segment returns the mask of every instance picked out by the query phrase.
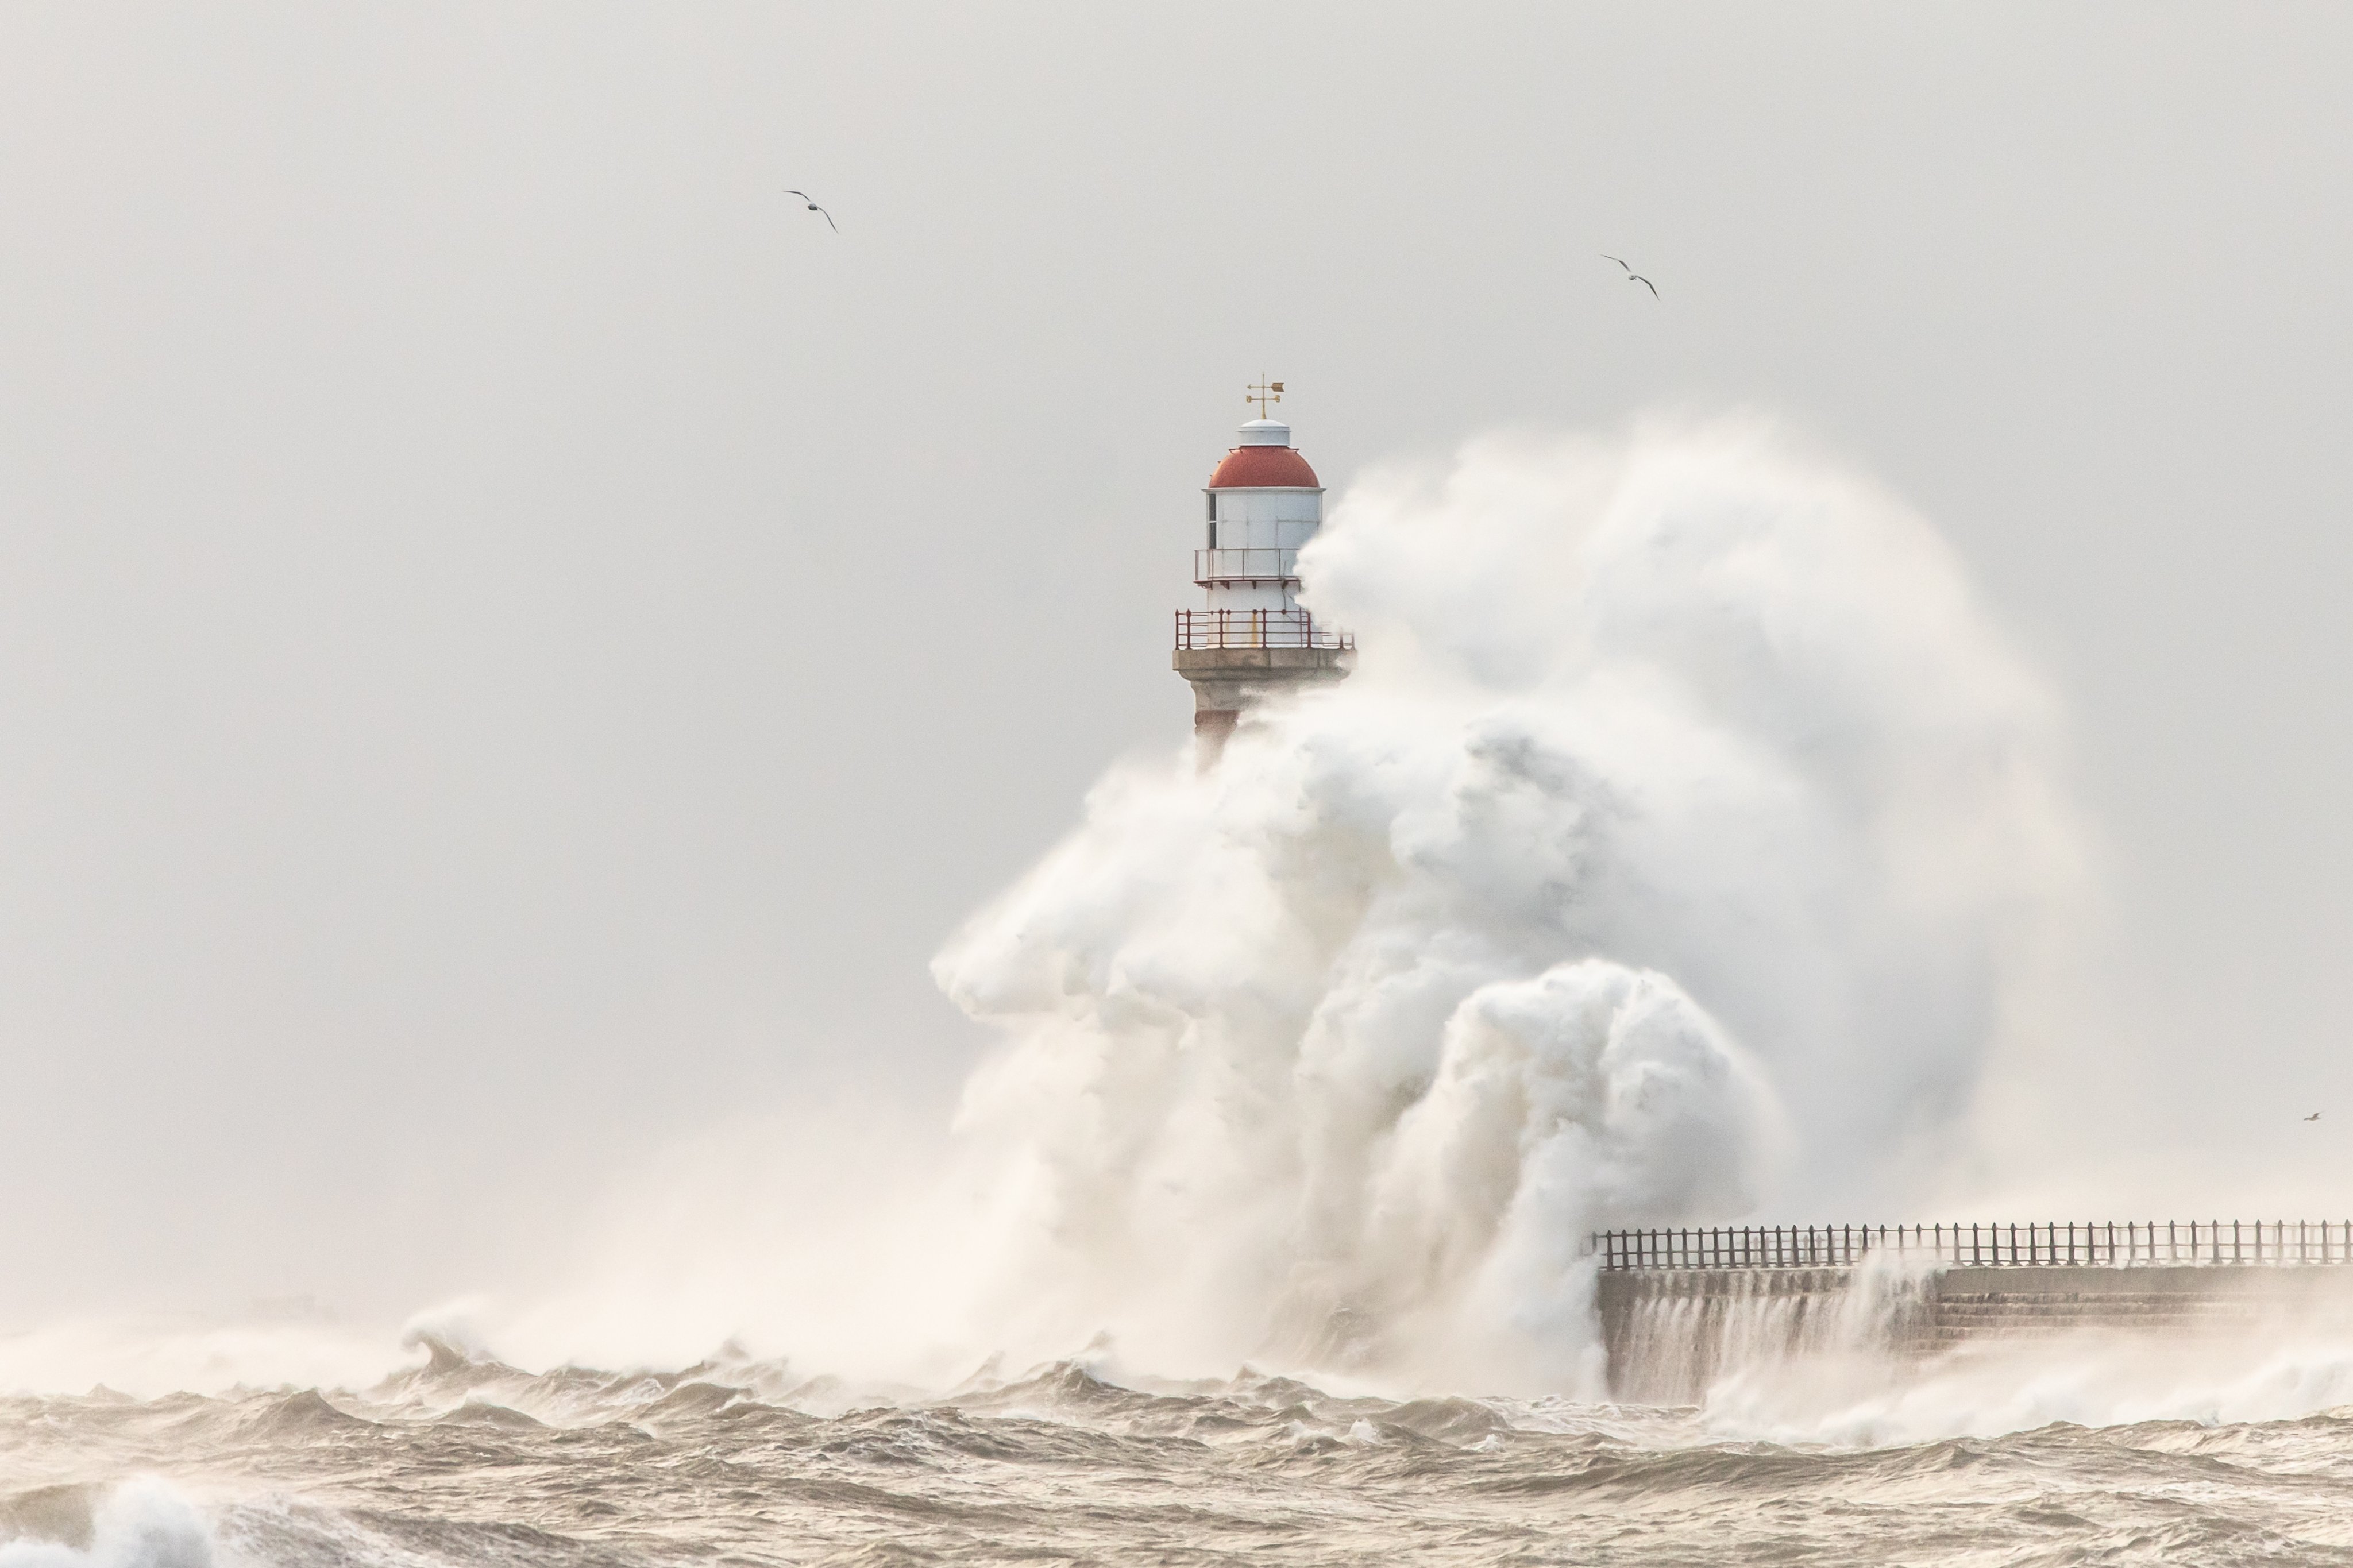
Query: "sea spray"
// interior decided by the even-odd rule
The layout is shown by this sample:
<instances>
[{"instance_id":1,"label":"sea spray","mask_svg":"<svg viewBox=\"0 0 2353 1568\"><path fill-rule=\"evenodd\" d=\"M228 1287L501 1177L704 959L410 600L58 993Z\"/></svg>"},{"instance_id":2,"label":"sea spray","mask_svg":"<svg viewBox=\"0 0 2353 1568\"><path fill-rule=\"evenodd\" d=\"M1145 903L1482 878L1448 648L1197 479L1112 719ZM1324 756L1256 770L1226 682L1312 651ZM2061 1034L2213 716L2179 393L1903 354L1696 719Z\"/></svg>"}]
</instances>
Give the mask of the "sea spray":
<instances>
[{"instance_id":1,"label":"sea spray","mask_svg":"<svg viewBox=\"0 0 2353 1568\"><path fill-rule=\"evenodd\" d=\"M946 991L1006 1040L970 1084L958 1124L1000 1226L970 1311L984 1336L1042 1345L1106 1331L1138 1363L1173 1372L1258 1357L1446 1387L1594 1391L1598 1377L1582 1236L1605 1225L1725 1220L1766 1205L1902 1197L1952 1142L1986 1053L2031 1001L2038 942L2068 900L2077 868L2053 764L2053 706L1978 608L1953 556L1926 524L1880 492L1738 423L1644 434L1621 445L1475 443L1445 473L1380 475L1350 490L1300 566L1318 617L1358 631L1363 664L1349 682L1258 713L1206 776L1179 762L1124 764L1095 788L1075 833L956 938L934 966Z\"/></svg>"},{"instance_id":2,"label":"sea spray","mask_svg":"<svg viewBox=\"0 0 2353 1568\"><path fill-rule=\"evenodd\" d=\"M182 1493L158 1479L142 1477L107 1488L64 1484L0 1497L0 1568L211 1568L216 1559L212 1530Z\"/></svg>"}]
</instances>

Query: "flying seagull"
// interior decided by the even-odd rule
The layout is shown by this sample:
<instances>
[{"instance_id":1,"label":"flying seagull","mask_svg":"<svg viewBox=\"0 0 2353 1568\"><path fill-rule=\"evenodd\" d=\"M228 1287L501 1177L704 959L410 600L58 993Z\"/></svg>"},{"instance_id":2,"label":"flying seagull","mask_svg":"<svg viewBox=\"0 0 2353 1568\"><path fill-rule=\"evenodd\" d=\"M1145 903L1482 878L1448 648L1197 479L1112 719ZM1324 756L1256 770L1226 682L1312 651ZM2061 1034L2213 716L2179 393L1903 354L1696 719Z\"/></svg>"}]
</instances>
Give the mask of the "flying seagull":
<instances>
[{"instance_id":1,"label":"flying seagull","mask_svg":"<svg viewBox=\"0 0 2353 1568\"><path fill-rule=\"evenodd\" d=\"M1629 280L1641 283L1652 292L1655 299L1659 298L1659 294L1653 283L1645 277L1633 272L1630 265L1621 258L1605 255L1603 258L1611 260L1621 266L1626 272Z\"/></svg>"},{"instance_id":2,"label":"flying seagull","mask_svg":"<svg viewBox=\"0 0 2353 1568\"><path fill-rule=\"evenodd\" d=\"M839 227L828 212L810 199L806 193L796 190L787 190L786 194L796 195L807 204L807 210L818 212L827 218L829 226L838 233Z\"/></svg>"},{"instance_id":3,"label":"flying seagull","mask_svg":"<svg viewBox=\"0 0 2353 1568\"><path fill-rule=\"evenodd\" d=\"M2316 1111L2303 1119L2307 1121L2316 1121L2321 1119L2321 1112Z\"/></svg>"}]
</instances>

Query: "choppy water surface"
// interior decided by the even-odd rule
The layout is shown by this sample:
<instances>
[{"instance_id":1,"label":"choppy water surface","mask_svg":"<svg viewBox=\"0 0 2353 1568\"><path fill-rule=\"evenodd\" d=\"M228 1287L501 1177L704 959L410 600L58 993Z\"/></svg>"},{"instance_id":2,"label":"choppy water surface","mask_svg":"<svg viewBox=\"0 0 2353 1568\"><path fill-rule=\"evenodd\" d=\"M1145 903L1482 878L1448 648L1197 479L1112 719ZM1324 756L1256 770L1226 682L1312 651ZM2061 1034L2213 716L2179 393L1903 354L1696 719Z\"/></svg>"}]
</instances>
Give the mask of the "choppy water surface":
<instances>
[{"instance_id":1,"label":"choppy water surface","mask_svg":"<svg viewBox=\"0 0 2353 1568\"><path fill-rule=\"evenodd\" d=\"M107 1393L0 1401L0 1568L86 1568L91 1565L554 1563L2353 1563L2353 1419L2336 1415L2232 1426L2168 1421L1852 1450L1722 1439L1694 1411L1536 1403L1353 1398L1248 1373L1224 1384L1124 1388L1070 1363L944 1397L881 1404L750 1362L652 1375L564 1369L537 1376L447 1354L367 1391L283 1390L137 1400Z\"/></svg>"}]
</instances>

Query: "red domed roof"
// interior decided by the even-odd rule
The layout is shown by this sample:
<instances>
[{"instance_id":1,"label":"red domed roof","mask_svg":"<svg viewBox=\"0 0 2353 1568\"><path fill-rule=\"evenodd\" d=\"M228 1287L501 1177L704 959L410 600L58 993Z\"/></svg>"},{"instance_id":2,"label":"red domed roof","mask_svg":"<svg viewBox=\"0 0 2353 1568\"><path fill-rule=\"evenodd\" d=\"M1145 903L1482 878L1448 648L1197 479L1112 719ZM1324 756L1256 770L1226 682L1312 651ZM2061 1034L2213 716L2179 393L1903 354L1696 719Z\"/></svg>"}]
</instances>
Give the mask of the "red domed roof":
<instances>
[{"instance_id":1,"label":"red domed roof","mask_svg":"<svg viewBox=\"0 0 2353 1568\"><path fill-rule=\"evenodd\" d=\"M1208 483L1209 489L1269 488L1319 488L1319 482L1314 469L1298 451L1288 447L1246 445L1233 448L1218 466Z\"/></svg>"}]
</instances>

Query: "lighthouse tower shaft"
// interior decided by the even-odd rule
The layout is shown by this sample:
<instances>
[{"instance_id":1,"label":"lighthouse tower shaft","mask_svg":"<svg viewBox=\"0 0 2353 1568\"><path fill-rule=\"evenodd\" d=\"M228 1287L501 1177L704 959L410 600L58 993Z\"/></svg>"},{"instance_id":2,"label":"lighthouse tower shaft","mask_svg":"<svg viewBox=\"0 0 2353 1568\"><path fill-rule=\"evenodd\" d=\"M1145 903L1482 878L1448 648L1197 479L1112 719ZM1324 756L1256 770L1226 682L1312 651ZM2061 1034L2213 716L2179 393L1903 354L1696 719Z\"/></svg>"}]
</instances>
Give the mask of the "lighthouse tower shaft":
<instances>
[{"instance_id":1,"label":"lighthouse tower shaft","mask_svg":"<svg viewBox=\"0 0 2353 1568\"><path fill-rule=\"evenodd\" d=\"M1205 592L1202 609L1177 611L1173 666L1195 690L1197 742L1203 765L1213 763L1245 711L1262 701L1345 678L1354 659L1353 638L1320 626L1298 600L1297 554L1321 527L1324 492L1308 461L1290 445L1291 430L1283 422L1261 417L1240 426L1240 443L1219 463L1206 489L1205 543L1195 552L1194 581Z\"/></svg>"}]
</instances>

